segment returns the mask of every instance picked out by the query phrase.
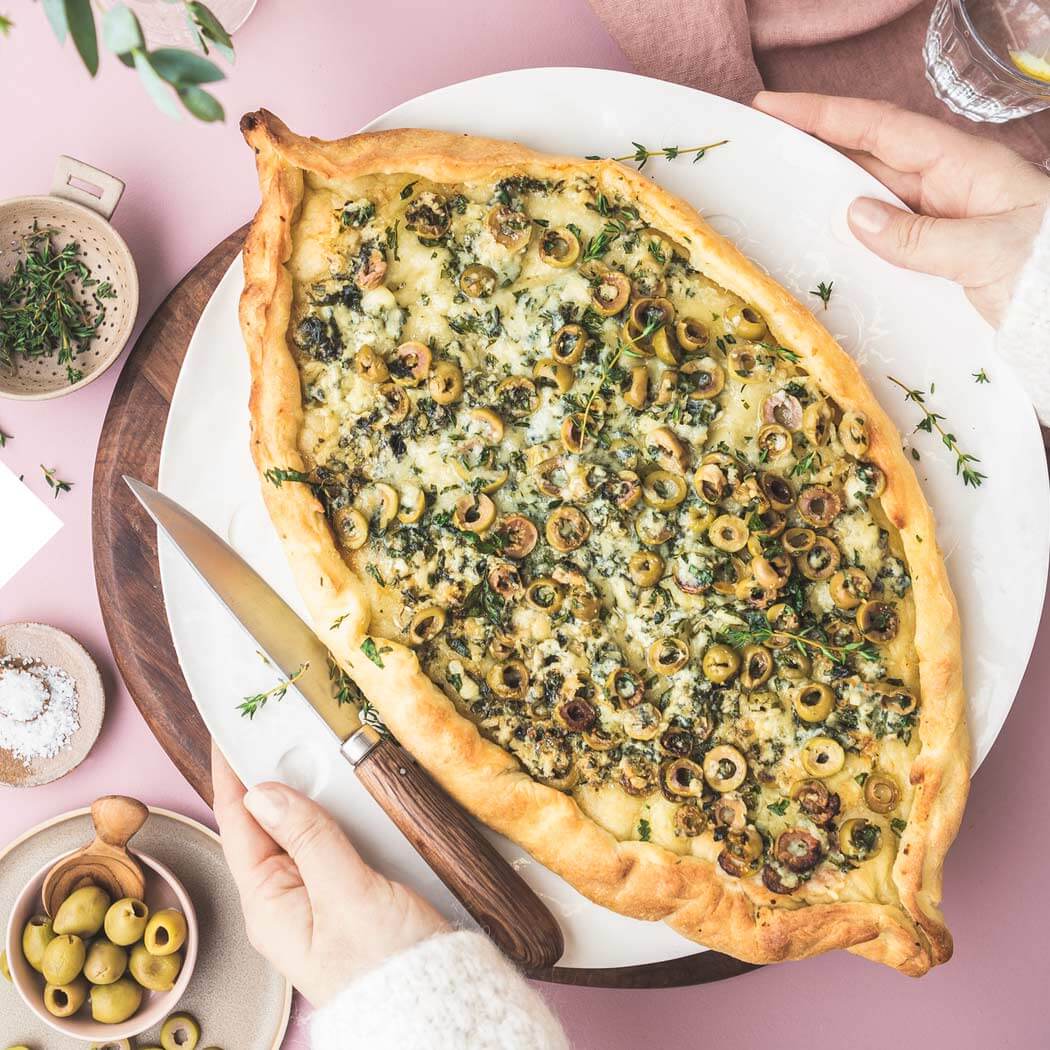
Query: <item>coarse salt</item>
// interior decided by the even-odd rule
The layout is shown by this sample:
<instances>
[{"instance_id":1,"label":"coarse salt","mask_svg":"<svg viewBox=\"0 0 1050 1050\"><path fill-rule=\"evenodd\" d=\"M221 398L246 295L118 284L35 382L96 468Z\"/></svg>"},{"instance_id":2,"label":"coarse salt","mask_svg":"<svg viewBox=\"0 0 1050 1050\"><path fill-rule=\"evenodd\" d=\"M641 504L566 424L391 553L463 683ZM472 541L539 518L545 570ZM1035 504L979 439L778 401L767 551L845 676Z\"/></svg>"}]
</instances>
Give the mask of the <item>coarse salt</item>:
<instances>
[{"instance_id":1,"label":"coarse salt","mask_svg":"<svg viewBox=\"0 0 1050 1050\"><path fill-rule=\"evenodd\" d=\"M53 757L66 747L74 733L79 729L78 705L75 682L64 670L32 660L22 660L16 663L10 658L0 659L0 746L28 766L33 760Z\"/></svg>"}]
</instances>

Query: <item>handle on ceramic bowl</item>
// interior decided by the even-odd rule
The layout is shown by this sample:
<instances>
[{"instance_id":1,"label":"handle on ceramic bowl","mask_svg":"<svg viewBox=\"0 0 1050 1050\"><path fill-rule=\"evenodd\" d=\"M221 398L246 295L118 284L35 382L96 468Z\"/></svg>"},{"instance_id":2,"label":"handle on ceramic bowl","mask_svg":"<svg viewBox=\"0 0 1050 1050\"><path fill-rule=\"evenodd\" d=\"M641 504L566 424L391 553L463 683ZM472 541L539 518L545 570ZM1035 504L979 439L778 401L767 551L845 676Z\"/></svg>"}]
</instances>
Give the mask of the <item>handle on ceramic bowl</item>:
<instances>
[{"instance_id":1,"label":"handle on ceramic bowl","mask_svg":"<svg viewBox=\"0 0 1050 1050\"><path fill-rule=\"evenodd\" d=\"M57 160L50 194L88 207L108 220L115 210L125 189L125 183L120 179L77 159L62 154Z\"/></svg>"}]
</instances>

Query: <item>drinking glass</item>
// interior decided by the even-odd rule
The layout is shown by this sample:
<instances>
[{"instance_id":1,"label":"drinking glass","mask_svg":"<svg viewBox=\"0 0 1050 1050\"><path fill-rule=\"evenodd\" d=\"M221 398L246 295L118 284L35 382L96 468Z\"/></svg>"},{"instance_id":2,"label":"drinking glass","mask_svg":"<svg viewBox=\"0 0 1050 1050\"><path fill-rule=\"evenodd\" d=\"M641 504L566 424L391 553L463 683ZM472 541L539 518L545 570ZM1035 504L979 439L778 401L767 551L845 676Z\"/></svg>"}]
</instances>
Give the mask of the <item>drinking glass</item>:
<instances>
[{"instance_id":1,"label":"drinking glass","mask_svg":"<svg viewBox=\"0 0 1050 1050\"><path fill-rule=\"evenodd\" d=\"M953 111L975 121L1005 122L1050 108L1050 82L1035 75L1030 75L1017 65L1035 62L1035 69L1050 75L1050 57L1050 0L938 0L933 11L924 49L927 77L937 97Z\"/></svg>"}]
</instances>

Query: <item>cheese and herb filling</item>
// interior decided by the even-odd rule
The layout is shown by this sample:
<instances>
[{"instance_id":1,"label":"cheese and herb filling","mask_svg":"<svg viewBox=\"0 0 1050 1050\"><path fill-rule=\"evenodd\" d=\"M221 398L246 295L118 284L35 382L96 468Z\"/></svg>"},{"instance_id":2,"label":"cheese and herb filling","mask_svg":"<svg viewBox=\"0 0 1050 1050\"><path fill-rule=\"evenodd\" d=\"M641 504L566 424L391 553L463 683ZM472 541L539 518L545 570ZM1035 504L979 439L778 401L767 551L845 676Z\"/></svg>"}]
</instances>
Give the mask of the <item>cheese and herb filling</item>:
<instances>
[{"instance_id":1,"label":"cheese and herb filling","mask_svg":"<svg viewBox=\"0 0 1050 1050\"><path fill-rule=\"evenodd\" d=\"M867 457L867 421L833 404L754 308L689 264L689 246L652 227L630 203L606 197L584 173L556 183L518 175L495 183L433 184L411 175L326 179L309 172L289 266L295 289L289 341L299 364L304 410L300 447L308 472L270 471L271 482L308 482L322 503L342 551L369 589L373 634L403 640L459 710L541 782L573 795L583 810L620 839L639 839L715 861L728 876L760 880L778 903L892 896L890 871L911 802L908 770L918 750L918 675L910 578L898 536L879 507L884 478Z\"/></svg>"}]
</instances>

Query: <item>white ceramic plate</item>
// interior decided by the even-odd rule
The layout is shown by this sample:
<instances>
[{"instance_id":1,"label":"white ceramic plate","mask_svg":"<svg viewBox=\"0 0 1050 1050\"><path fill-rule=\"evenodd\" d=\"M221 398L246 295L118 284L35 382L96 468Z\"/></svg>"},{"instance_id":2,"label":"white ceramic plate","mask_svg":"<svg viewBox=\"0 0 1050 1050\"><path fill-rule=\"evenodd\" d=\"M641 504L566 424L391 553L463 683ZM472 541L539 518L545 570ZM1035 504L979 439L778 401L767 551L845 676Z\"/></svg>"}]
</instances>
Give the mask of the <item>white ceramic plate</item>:
<instances>
[{"instance_id":1,"label":"white ceramic plate","mask_svg":"<svg viewBox=\"0 0 1050 1050\"><path fill-rule=\"evenodd\" d=\"M984 759L1005 719L1027 663L1040 615L1047 570L1049 511L1046 463L1035 417L1023 390L994 354L992 334L955 287L941 281L890 268L854 242L844 221L847 205L860 194L890 197L871 177L842 156L803 134L738 104L677 85L615 72L582 68L513 71L453 86L404 103L370 127L422 126L517 139L533 147L558 153L615 155L630 152L632 141L686 147L726 137L732 140L693 165L688 158L650 160L646 172L689 201L816 312L858 362L903 434L910 434L919 416L887 374L927 391L965 450L977 456L988 479L979 490L965 489L954 471L954 457L932 436L920 433L907 441L922 455L916 466L940 522L939 535L963 614L967 682L976 761ZM248 783L276 776L303 788L335 812L367 855L386 872L420 889L449 914L453 901L359 786L330 739L294 693L247 723L235 711L239 698L275 684L275 673L261 663L254 647L169 546L161 544L160 565L172 632L187 682L212 733ZM263 505L248 450L248 370L235 314L243 276L238 260L222 280L201 319L189 349L169 416L160 468L160 486L229 539L295 607L303 608ZM697 948L662 925L627 919L593 905L505 840L497 843L553 907L567 933L565 965L596 967L646 963L690 954ZM833 279L835 288L827 313L808 290ZM992 381L978 385L972 375L984 367Z\"/></svg>"}]
</instances>

